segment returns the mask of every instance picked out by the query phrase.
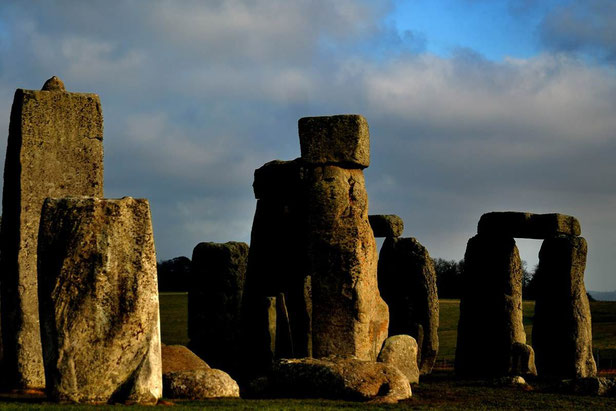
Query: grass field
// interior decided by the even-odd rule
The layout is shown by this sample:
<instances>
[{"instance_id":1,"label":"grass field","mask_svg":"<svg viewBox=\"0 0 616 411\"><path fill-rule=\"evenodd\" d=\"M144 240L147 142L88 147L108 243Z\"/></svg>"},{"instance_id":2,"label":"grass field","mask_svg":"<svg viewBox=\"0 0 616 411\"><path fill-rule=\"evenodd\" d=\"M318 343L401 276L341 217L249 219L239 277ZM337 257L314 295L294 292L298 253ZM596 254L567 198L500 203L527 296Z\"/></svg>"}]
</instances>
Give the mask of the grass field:
<instances>
[{"instance_id":1,"label":"grass field","mask_svg":"<svg viewBox=\"0 0 616 411\"><path fill-rule=\"evenodd\" d=\"M616 302L591 302L591 307L593 323L593 347L596 357L599 352L599 365L603 368L614 368L616 364ZM160 297L162 338L163 342L167 344L187 344L188 340L187 329L187 295L180 293L162 293ZM439 364L452 364L454 359L459 315L459 300L440 300L440 318L439 337L440 341L439 358ZM523 304L524 322L528 342L532 343L532 319L534 311L534 301L525 301Z\"/></svg>"},{"instance_id":2,"label":"grass field","mask_svg":"<svg viewBox=\"0 0 616 411\"><path fill-rule=\"evenodd\" d=\"M605 398L557 393L551 388L535 385L535 390L486 386L477 382L456 380L451 370L436 369L432 375L423 377L419 385L413 387L413 398L395 405L381 405L341 401L310 399L279 399L263 400L223 399L204 401L175 401L174 409L245 410L379 410L426 410L543 409L591 410L616 409L616 398ZM187 331L187 295L179 293L164 293L160 295L162 340L167 344L186 344L188 340ZM594 346L602 354L616 351L616 302L593 302L591 306L593 317L593 330ZM459 312L459 300L442 300L440 306L440 328L439 332L441 347L439 358L441 362L446 361L451 365L455 354L456 335ZM5 394L0 396L0 409L65 409L69 406L47 403L39 397L33 398ZM533 302L524 302L524 310L527 335L530 339L534 306ZM122 409L152 409L151 407L121 406ZM70 406L70 410L93 409L87 406ZM107 409L113 406L97 406L96 409Z\"/></svg>"}]
</instances>

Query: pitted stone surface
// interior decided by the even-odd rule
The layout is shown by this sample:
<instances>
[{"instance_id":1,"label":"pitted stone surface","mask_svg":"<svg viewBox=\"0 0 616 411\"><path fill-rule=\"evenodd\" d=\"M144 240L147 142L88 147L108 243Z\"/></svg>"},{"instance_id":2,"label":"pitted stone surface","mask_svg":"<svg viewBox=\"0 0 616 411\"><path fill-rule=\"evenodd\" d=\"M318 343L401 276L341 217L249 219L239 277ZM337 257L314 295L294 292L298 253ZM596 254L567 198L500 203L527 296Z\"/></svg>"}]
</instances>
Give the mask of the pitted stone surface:
<instances>
[{"instance_id":1,"label":"pitted stone surface","mask_svg":"<svg viewBox=\"0 0 616 411\"><path fill-rule=\"evenodd\" d=\"M418 346L414 338L408 335L396 335L386 339L381 350L378 357L378 361L390 364L399 369L407 378L410 383L418 383L419 379L418 356L417 358Z\"/></svg>"},{"instance_id":2,"label":"pitted stone surface","mask_svg":"<svg viewBox=\"0 0 616 411\"><path fill-rule=\"evenodd\" d=\"M45 198L73 195L103 196L103 122L101 106L98 95L93 94L69 93L62 90L61 80L52 78L46 84L43 91L17 89L15 93L11 114L4 175L2 241L1 293L2 333L4 354L3 373L7 385L20 388L41 388L45 386L40 338L37 287L37 246L41 208Z\"/></svg>"},{"instance_id":3,"label":"pitted stone surface","mask_svg":"<svg viewBox=\"0 0 616 411\"><path fill-rule=\"evenodd\" d=\"M147 200L127 197L115 200L86 197L70 197L58 199L46 199L43 208L39 241L38 273L42 340L48 396L54 400L93 403L116 401L128 401L142 403L155 403L162 393L160 332L156 261L149 205Z\"/></svg>"},{"instance_id":4,"label":"pitted stone surface","mask_svg":"<svg viewBox=\"0 0 616 411\"><path fill-rule=\"evenodd\" d=\"M312 289L312 316L313 356L318 358L334 355L352 355L363 360L375 361L388 332L389 311L378 290L377 277L377 257L376 243L368 219L368 199L362 170L341 168L336 166L324 166L310 169L305 177L308 212Z\"/></svg>"},{"instance_id":5,"label":"pitted stone surface","mask_svg":"<svg viewBox=\"0 0 616 411\"><path fill-rule=\"evenodd\" d=\"M581 237L558 236L544 241L539 254L539 265L535 274L536 290L536 299L533 328L533 347L535 352L538 375L564 378L577 378L592 377L596 375L597 369L592 353L591 311L584 283L584 274L587 252L587 244L585 239Z\"/></svg>"},{"instance_id":6,"label":"pitted stone surface","mask_svg":"<svg viewBox=\"0 0 616 411\"><path fill-rule=\"evenodd\" d=\"M298 359L285 359L277 361L273 370L273 385L276 392L289 396L358 400L371 400L375 402L394 403L411 397L411 390L409 382L402 372L392 365L384 363L346 358L331 357L319 359L308 358Z\"/></svg>"},{"instance_id":7,"label":"pitted stone surface","mask_svg":"<svg viewBox=\"0 0 616 411\"><path fill-rule=\"evenodd\" d=\"M369 128L366 119L360 115L347 114L330 116L301 118L298 123L301 152L301 156L304 161L314 164L334 164L343 165L350 168L367 168L370 163Z\"/></svg>"},{"instance_id":8,"label":"pitted stone surface","mask_svg":"<svg viewBox=\"0 0 616 411\"><path fill-rule=\"evenodd\" d=\"M544 239L563 234L573 236L579 236L581 233L581 227L579 221L574 217L562 214L553 213L551 214L537 214L521 212L493 212L482 215L478 224L478 233L485 235L493 235L518 238Z\"/></svg>"},{"instance_id":9,"label":"pitted stone surface","mask_svg":"<svg viewBox=\"0 0 616 411\"><path fill-rule=\"evenodd\" d=\"M190 285L188 296L188 333L190 341L190 348L213 367L233 373L236 369L240 347L240 312L249 247L246 243L238 242L217 243L203 242L194 247L192 256Z\"/></svg>"},{"instance_id":10,"label":"pitted stone surface","mask_svg":"<svg viewBox=\"0 0 616 411\"><path fill-rule=\"evenodd\" d=\"M369 222L374 233L374 237L397 237L401 236L404 228L404 224L402 219L396 215L369 215Z\"/></svg>"}]
</instances>

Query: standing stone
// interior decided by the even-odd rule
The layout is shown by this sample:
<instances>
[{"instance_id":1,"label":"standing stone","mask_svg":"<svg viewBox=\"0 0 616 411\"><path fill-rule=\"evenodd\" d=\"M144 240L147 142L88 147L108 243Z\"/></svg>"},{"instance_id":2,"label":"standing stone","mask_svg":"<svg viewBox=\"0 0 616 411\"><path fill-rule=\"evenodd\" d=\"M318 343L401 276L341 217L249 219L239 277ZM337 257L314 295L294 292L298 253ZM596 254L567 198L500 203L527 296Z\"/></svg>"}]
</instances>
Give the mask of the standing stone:
<instances>
[{"instance_id":1,"label":"standing stone","mask_svg":"<svg viewBox=\"0 0 616 411\"><path fill-rule=\"evenodd\" d=\"M188 331L190 348L213 367L232 373L236 370L240 346L240 312L249 247L246 243L237 242L217 243L205 242L197 245L193 250L190 283L188 295Z\"/></svg>"},{"instance_id":2,"label":"standing stone","mask_svg":"<svg viewBox=\"0 0 616 411\"><path fill-rule=\"evenodd\" d=\"M154 403L162 396L160 330L155 249L148 201L143 199L124 198L111 200L88 197L70 197L59 199L47 199L43 205L38 254L38 272L41 332L48 396L54 400L93 403L124 401L143 403Z\"/></svg>"},{"instance_id":3,"label":"standing stone","mask_svg":"<svg viewBox=\"0 0 616 411\"><path fill-rule=\"evenodd\" d=\"M302 169L301 160L293 161L271 161L255 171L254 190L257 203L252 229L251 240L242 305L242 317L243 362L245 374L258 374L268 362L260 357L271 341L267 333L263 332L262 310L263 300L268 297L283 294L288 317L294 356L307 357L312 356L310 283L307 272L309 267L306 233L306 221L304 207L300 197L302 183L301 179Z\"/></svg>"},{"instance_id":4,"label":"standing stone","mask_svg":"<svg viewBox=\"0 0 616 411\"><path fill-rule=\"evenodd\" d=\"M592 355L591 311L584 283L584 274L587 252L587 243L583 237L562 236L545 239L539 254L539 266L534 278L536 282L536 300L532 341L535 352L538 375L562 378L577 378L592 377L596 375L596 365Z\"/></svg>"},{"instance_id":5,"label":"standing stone","mask_svg":"<svg viewBox=\"0 0 616 411\"><path fill-rule=\"evenodd\" d=\"M103 196L103 121L100 101L98 95L66 92L60 79L52 78L46 84L42 91L18 89L15 93L11 114L4 175L2 240L1 249L1 304L4 357L3 372L6 384L20 388L45 387L40 334L37 293L37 248L40 213L45 198L72 195Z\"/></svg>"},{"instance_id":6,"label":"standing stone","mask_svg":"<svg viewBox=\"0 0 616 411\"><path fill-rule=\"evenodd\" d=\"M299 120L299 128L302 159L310 165L303 175L305 186L304 202L307 206L309 248L311 265L313 355L318 358L334 355L351 355L363 360L375 360L387 335L389 316L387 305L380 296L377 283L377 251L373 232L368 219L368 200L362 168L369 166L369 136L367 123L362 116L341 116L305 118Z\"/></svg>"},{"instance_id":7,"label":"standing stone","mask_svg":"<svg viewBox=\"0 0 616 411\"><path fill-rule=\"evenodd\" d=\"M439 304L434 264L426 248L421 245L415 238L397 238L387 237L384 242L379 256L378 271L379 288L385 301L389 307L390 315L389 336L404 334L413 336L419 346L418 357L419 369L422 374L430 373L436 360L439 346L438 330L439 322Z\"/></svg>"},{"instance_id":8,"label":"standing stone","mask_svg":"<svg viewBox=\"0 0 616 411\"><path fill-rule=\"evenodd\" d=\"M390 364L399 369L407 378L410 383L418 383L420 374L418 366L418 345L414 338L408 335L397 335L386 338L378 357L378 361Z\"/></svg>"},{"instance_id":9,"label":"standing stone","mask_svg":"<svg viewBox=\"0 0 616 411\"><path fill-rule=\"evenodd\" d=\"M526 337L523 325L522 296L522 268L518 250L513 238L478 235L469 240L466 252L456 350L455 369L457 375L475 377L494 377L508 375L512 362L512 348L514 343L526 343Z\"/></svg>"}]
</instances>

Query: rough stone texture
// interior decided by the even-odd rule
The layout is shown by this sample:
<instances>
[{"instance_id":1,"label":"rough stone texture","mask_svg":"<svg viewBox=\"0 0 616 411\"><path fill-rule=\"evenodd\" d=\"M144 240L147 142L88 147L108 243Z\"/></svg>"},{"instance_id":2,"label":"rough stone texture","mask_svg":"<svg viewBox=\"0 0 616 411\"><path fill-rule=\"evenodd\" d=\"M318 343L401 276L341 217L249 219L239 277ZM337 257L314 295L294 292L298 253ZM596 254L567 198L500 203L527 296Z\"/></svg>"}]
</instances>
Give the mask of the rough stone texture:
<instances>
[{"instance_id":1,"label":"rough stone texture","mask_svg":"<svg viewBox=\"0 0 616 411\"><path fill-rule=\"evenodd\" d=\"M386 339L382 349L378 357L378 361L392 365L399 369L407 378L410 383L419 383L419 371L417 358L418 346L414 338L408 335L396 335Z\"/></svg>"},{"instance_id":2,"label":"rough stone texture","mask_svg":"<svg viewBox=\"0 0 616 411\"><path fill-rule=\"evenodd\" d=\"M156 402L162 393L159 312L155 251L148 200L127 197L113 200L88 197L70 197L59 199L46 199L42 212L38 254L38 273L41 331L48 396L54 400L95 403L111 401L126 401L144 403Z\"/></svg>"},{"instance_id":3,"label":"rough stone texture","mask_svg":"<svg viewBox=\"0 0 616 411\"><path fill-rule=\"evenodd\" d=\"M40 337L37 292L37 242L41 209L45 198L72 195L85 195L103 197L103 122L101 106L98 95L92 94L71 93L63 92L57 80L47 82L46 91L38 91L18 89L15 93L11 114L4 175L2 240L1 283L1 305L4 355L3 372L6 384L20 388L41 388L45 386Z\"/></svg>"},{"instance_id":4,"label":"rough stone texture","mask_svg":"<svg viewBox=\"0 0 616 411\"><path fill-rule=\"evenodd\" d=\"M44 91L59 91L66 92L64 84L61 79L60 80L57 76L53 76L45 82L41 90Z\"/></svg>"},{"instance_id":5,"label":"rough stone texture","mask_svg":"<svg viewBox=\"0 0 616 411\"><path fill-rule=\"evenodd\" d=\"M293 344L291 330L289 316L284 293L280 293L276 298L276 329L275 352L275 358L293 358L294 356Z\"/></svg>"},{"instance_id":6,"label":"rough stone texture","mask_svg":"<svg viewBox=\"0 0 616 411\"><path fill-rule=\"evenodd\" d=\"M511 349L514 343L526 343L526 337L523 325L522 302L522 269L518 250L513 238L477 235L469 240L466 251L462 295L460 306L455 364L455 371L458 376L479 377L495 377L508 375L512 361Z\"/></svg>"},{"instance_id":7,"label":"rough stone texture","mask_svg":"<svg viewBox=\"0 0 616 411\"><path fill-rule=\"evenodd\" d=\"M404 228L404 224L402 219L396 215L369 215L369 222L373 231L375 237L397 237L401 236Z\"/></svg>"},{"instance_id":8,"label":"rough stone texture","mask_svg":"<svg viewBox=\"0 0 616 411\"><path fill-rule=\"evenodd\" d=\"M539 239L543 239L562 234L575 236L579 236L581 232L580 223L575 217L561 214L537 214L521 212L493 212L482 215L478 224L478 233L485 235L493 235L509 237Z\"/></svg>"},{"instance_id":9,"label":"rough stone texture","mask_svg":"<svg viewBox=\"0 0 616 411\"><path fill-rule=\"evenodd\" d=\"M366 119L360 115L349 115L340 115L317 117L307 117L299 119L298 126L302 159L309 163L322 165L332 163L355 168L367 168L370 162L369 129Z\"/></svg>"},{"instance_id":10,"label":"rough stone texture","mask_svg":"<svg viewBox=\"0 0 616 411\"><path fill-rule=\"evenodd\" d=\"M303 167L300 159L293 161L273 161L256 170L254 185L255 195L258 200L252 230L242 308L243 362L246 369L256 372L269 362L259 360L263 354L269 352L270 340L269 333L263 332L261 316L263 301L266 297L284 295L292 338L293 354L300 357L312 356L312 349L310 283L308 276L309 267L306 220L303 202L300 197L302 182L301 176Z\"/></svg>"},{"instance_id":11,"label":"rough stone texture","mask_svg":"<svg viewBox=\"0 0 616 411\"><path fill-rule=\"evenodd\" d=\"M240 347L240 312L249 247L246 243L234 242L221 243L203 242L194 247L192 258L190 284L188 295L188 323L189 347L213 367L224 370L233 374L237 370Z\"/></svg>"},{"instance_id":12,"label":"rough stone texture","mask_svg":"<svg viewBox=\"0 0 616 411\"><path fill-rule=\"evenodd\" d=\"M434 265L427 250L415 238L395 238L387 237L381 248L378 265L378 278L379 288L384 299L389 307L390 314L389 335L395 335L404 334L412 336L417 341L419 349L418 356L420 373L426 374L431 372L438 353L439 343L438 335L439 317L439 303Z\"/></svg>"},{"instance_id":13,"label":"rough stone texture","mask_svg":"<svg viewBox=\"0 0 616 411\"><path fill-rule=\"evenodd\" d=\"M596 375L596 367L592 354L591 312L584 283L584 273L586 261L587 247L585 239L581 237L558 236L544 241L539 254L539 266L535 274L536 290L536 300L532 340L536 358L537 370L540 376L550 376L562 378L574 378L591 377Z\"/></svg>"},{"instance_id":14,"label":"rough stone texture","mask_svg":"<svg viewBox=\"0 0 616 411\"><path fill-rule=\"evenodd\" d=\"M561 385L561 390L566 393L572 393L584 395L603 396L607 396L612 397L616 396L616 378L612 377L587 377L583 378L577 378L563 381Z\"/></svg>"},{"instance_id":15,"label":"rough stone texture","mask_svg":"<svg viewBox=\"0 0 616 411\"><path fill-rule=\"evenodd\" d=\"M512 345L511 354L511 366L509 372L510 375L527 376L537 376L537 370L535 364L535 356L533 348L526 344L517 342Z\"/></svg>"},{"instance_id":16,"label":"rough stone texture","mask_svg":"<svg viewBox=\"0 0 616 411\"><path fill-rule=\"evenodd\" d=\"M330 165L311 169L305 174L311 263L313 356L318 358L332 355L355 356L360 359L375 361L388 331L389 314L387 305L380 296L377 283L377 258L376 243L368 219L368 201L363 172L356 169L346 169Z\"/></svg>"},{"instance_id":17,"label":"rough stone texture","mask_svg":"<svg viewBox=\"0 0 616 411\"><path fill-rule=\"evenodd\" d=\"M357 359L332 357L320 359L305 358L301 359L285 359L277 361L273 370L273 384L275 391L285 396L358 400L372 400L376 402L394 403L411 397L411 390L409 382L402 372L392 365L377 362L363 361Z\"/></svg>"},{"instance_id":18,"label":"rough stone texture","mask_svg":"<svg viewBox=\"0 0 616 411\"><path fill-rule=\"evenodd\" d=\"M212 368L207 363L186 347L181 345L169 345L161 344L162 371L163 375L168 373L186 370L208 369Z\"/></svg>"},{"instance_id":19,"label":"rough stone texture","mask_svg":"<svg viewBox=\"0 0 616 411\"><path fill-rule=\"evenodd\" d=\"M217 369L212 369L202 360L187 348L179 345L169 346L162 345L162 367L163 389L165 397L171 398L194 399L202 399L222 397L239 397L239 386L227 373Z\"/></svg>"},{"instance_id":20,"label":"rough stone texture","mask_svg":"<svg viewBox=\"0 0 616 411\"><path fill-rule=\"evenodd\" d=\"M228 397L239 397L240 393L238 384L228 374L221 370L215 369L198 369L194 370L189 370L177 371L166 373L163 377L164 388L165 397L198 400L202 399Z\"/></svg>"}]
</instances>

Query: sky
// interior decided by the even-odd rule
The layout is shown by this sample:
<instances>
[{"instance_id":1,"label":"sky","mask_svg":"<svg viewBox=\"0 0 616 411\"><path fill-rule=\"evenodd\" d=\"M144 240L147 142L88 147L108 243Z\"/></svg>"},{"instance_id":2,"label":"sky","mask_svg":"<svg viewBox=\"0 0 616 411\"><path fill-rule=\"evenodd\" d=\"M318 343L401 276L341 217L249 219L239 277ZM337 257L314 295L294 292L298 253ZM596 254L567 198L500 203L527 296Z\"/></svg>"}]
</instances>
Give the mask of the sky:
<instances>
[{"instance_id":1,"label":"sky","mask_svg":"<svg viewBox=\"0 0 616 411\"><path fill-rule=\"evenodd\" d=\"M339 0L116 1L47 1L7 0L0 2L0 131L0 158L4 158L12 98L16 88L39 89L48 77L59 75L69 91L99 93L104 108L105 197L144 197L150 200L158 260L190 255L197 242L249 241L256 201L251 188L254 170L272 159L291 160L300 155L296 120L306 116L358 113L367 117L371 135L371 165L365 172L371 214L397 214L405 220L404 236L416 237L435 258L460 260L482 214L492 211L560 212L578 217L589 246L585 285L592 291L616 291L616 24L616 2L609 0L458 0L361 1ZM519 240L520 253L531 269L537 263L538 240Z\"/></svg>"}]
</instances>

